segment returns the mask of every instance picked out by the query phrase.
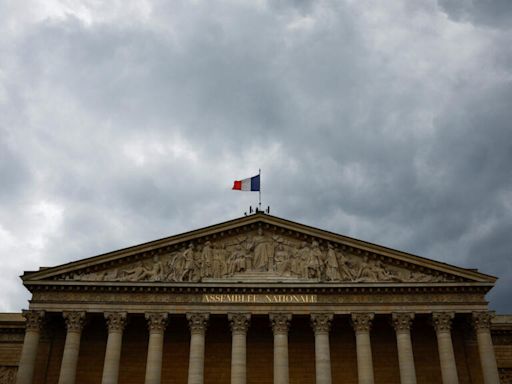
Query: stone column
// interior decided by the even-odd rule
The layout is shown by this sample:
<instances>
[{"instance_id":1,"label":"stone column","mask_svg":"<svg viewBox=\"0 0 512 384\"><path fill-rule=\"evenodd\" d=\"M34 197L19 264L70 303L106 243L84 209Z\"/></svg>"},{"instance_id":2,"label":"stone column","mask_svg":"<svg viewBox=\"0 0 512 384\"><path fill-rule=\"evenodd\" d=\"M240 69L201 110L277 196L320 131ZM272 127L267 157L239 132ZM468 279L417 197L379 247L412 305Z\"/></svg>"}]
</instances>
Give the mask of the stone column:
<instances>
[{"instance_id":1,"label":"stone column","mask_svg":"<svg viewBox=\"0 0 512 384\"><path fill-rule=\"evenodd\" d=\"M311 314L311 321L315 336L315 362L316 384L331 384L332 380L329 335L330 326L333 318L333 314Z\"/></svg>"},{"instance_id":2,"label":"stone column","mask_svg":"<svg viewBox=\"0 0 512 384\"><path fill-rule=\"evenodd\" d=\"M458 384L458 377L457 370L451 336L451 323L455 313L449 312L439 312L437 313L433 313L432 317L437 337L439 356L443 384Z\"/></svg>"},{"instance_id":3,"label":"stone column","mask_svg":"<svg viewBox=\"0 0 512 384\"><path fill-rule=\"evenodd\" d=\"M121 351L123 332L126 322L126 313L106 312L104 315L107 321L108 333L102 380L102 384L118 384L119 367Z\"/></svg>"},{"instance_id":4,"label":"stone column","mask_svg":"<svg viewBox=\"0 0 512 384\"><path fill-rule=\"evenodd\" d=\"M145 317L148 322L149 334L145 379L145 384L161 384L161 379L162 361L164 337L164 332L167 325L168 313L146 313Z\"/></svg>"},{"instance_id":5,"label":"stone column","mask_svg":"<svg viewBox=\"0 0 512 384\"><path fill-rule=\"evenodd\" d=\"M474 328L477 336L478 346L483 376L485 384L496 384L500 383L495 354L490 331L491 321L495 314L491 312L473 312L472 316Z\"/></svg>"},{"instance_id":6,"label":"stone column","mask_svg":"<svg viewBox=\"0 0 512 384\"><path fill-rule=\"evenodd\" d=\"M205 336L209 315L206 313L188 313L187 317L189 324L191 334L188 377L188 384L203 384L204 380L204 365L205 343Z\"/></svg>"},{"instance_id":7,"label":"stone column","mask_svg":"<svg viewBox=\"0 0 512 384\"><path fill-rule=\"evenodd\" d=\"M288 346L288 336L289 324L292 318L292 314L280 313L269 314L274 336L274 360L273 375L274 377L273 384L289 384Z\"/></svg>"},{"instance_id":8,"label":"stone column","mask_svg":"<svg viewBox=\"0 0 512 384\"><path fill-rule=\"evenodd\" d=\"M247 313L230 313L228 316L232 332L232 345L231 368L231 384L246 384L246 337L251 315Z\"/></svg>"},{"instance_id":9,"label":"stone column","mask_svg":"<svg viewBox=\"0 0 512 384\"><path fill-rule=\"evenodd\" d=\"M33 379L33 375L38 346L44 318L44 311L24 310L23 315L26 321L26 327L24 341L19 364L17 373L16 384L32 384Z\"/></svg>"},{"instance_id":10,"label":"stone column","mask_svg":"<svg viewBox=\"0 0 512 384\"><path fill-rule=\"evenodd\" d=\"M374 377L370 336L371 323L374 317L374 313L352 313L352 324L356 334L357 361L358 371L358 384L374 384Z\"/></svg>"},{"instance_id":11,"label":"stone column","mask_svg":"<svg viewBox=\"0 0 512 384\"><path fill-rule=\"evenodd\" d=\"M398 354L400 374L400 384L416 384L416 377L415 368L412 345L410 331L411 324L414 317L414 313L393 313L392 315L393 325L396 333Z\"/></svg>"},{"instance_id":12,"label":"stone column","mask_svg":"<svg viewBox=\"0 0 512 384\"><path fill-rule=\"evenodd\" d=\"M80 345L81 334L85 321L85 312L71 311L62 313L66 323L67 331L59 378L58 384L75 384L76 370L78 360Z\"/></svg>"}]
</instances>

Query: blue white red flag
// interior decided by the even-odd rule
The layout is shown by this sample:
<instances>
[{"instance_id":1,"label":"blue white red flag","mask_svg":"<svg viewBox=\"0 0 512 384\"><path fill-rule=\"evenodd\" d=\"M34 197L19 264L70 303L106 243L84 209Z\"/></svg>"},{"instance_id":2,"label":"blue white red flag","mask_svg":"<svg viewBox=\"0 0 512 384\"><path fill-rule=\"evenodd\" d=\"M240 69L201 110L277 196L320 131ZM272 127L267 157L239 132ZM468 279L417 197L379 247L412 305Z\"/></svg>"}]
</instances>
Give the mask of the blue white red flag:
<instances>
[{"instance_id":1,"label":"blue white red flag","mask_svg":"<svg viewBox=\"0 0 512 384\"><path fill-rule=\"evenodd\" d=\"M248 191L260 191L260 175L257 175L246 179L234 181L233 190Z\"/></svg>"}]
</instances>

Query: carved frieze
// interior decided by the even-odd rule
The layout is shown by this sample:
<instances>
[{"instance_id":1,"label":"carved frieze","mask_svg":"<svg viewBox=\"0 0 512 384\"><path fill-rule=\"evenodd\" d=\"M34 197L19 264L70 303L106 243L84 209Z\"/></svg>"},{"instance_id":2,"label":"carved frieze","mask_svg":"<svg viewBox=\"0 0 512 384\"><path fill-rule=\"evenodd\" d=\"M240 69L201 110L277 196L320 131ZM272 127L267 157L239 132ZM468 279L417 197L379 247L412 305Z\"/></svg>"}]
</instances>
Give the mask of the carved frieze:
<instances>
[{"instance_id":1,"label":"carved frieze","mask_svg":"<svg viewBox=\"0 0 512 384\"><path fill-rule=\"evenodd\" d=\"M238 277L270 277L301 281L362 283L373 282L442 282L453 281L453 277L432 271L399 265L391 261L371 254L343 248L332 242L320 242L316 239L306 240L290 236L285 236L259 228L253 231L223 239L189 242L130 263L97 271L80 271L61 276L62 279L84 281L159 282L195 282Z\"/></svg>"},{"instance_id":2,"label":"carved frieze","mask_svg":"<svg viewBox=\"0 0 512 384\"><path fill-rule=\"evenodd\" d=\"M0 383L5 384L13 384L17 381L16 380L17 367L7 366L0 366Z\"/></svg>"}]
</instances>

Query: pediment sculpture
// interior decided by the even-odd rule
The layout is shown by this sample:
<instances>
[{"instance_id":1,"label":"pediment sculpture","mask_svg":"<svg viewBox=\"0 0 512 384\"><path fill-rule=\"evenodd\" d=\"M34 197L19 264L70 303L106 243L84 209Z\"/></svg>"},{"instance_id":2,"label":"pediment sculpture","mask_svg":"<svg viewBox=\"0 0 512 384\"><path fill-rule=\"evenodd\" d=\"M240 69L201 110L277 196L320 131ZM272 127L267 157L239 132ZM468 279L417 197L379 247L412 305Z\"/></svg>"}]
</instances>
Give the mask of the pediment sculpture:
<instances>
[{"instance_id":1,"label":"pediment sculpture","mask_svg":"<svg viewBox=\"0 0 512 384\"><path fill-rule=\"evenodd\" d=\"M344 250L337 243L325 242L320 243L315 239L307 241L291 237L284 237L271 232L266 233L260 228L255 231L221 240L200 242L196 241L189 242L174 251L156 255L151 258L126 265L95 272L78 272L65 276L69 280L92 281L165 282L189 282L212 281L252 275L280 277L289 280L327 282L348 282L357 283L380 282L441 282L452 281L450 276L433 272L410 269L384 261L379 258L371 257Z\"/></svg>"}]
</instances>

